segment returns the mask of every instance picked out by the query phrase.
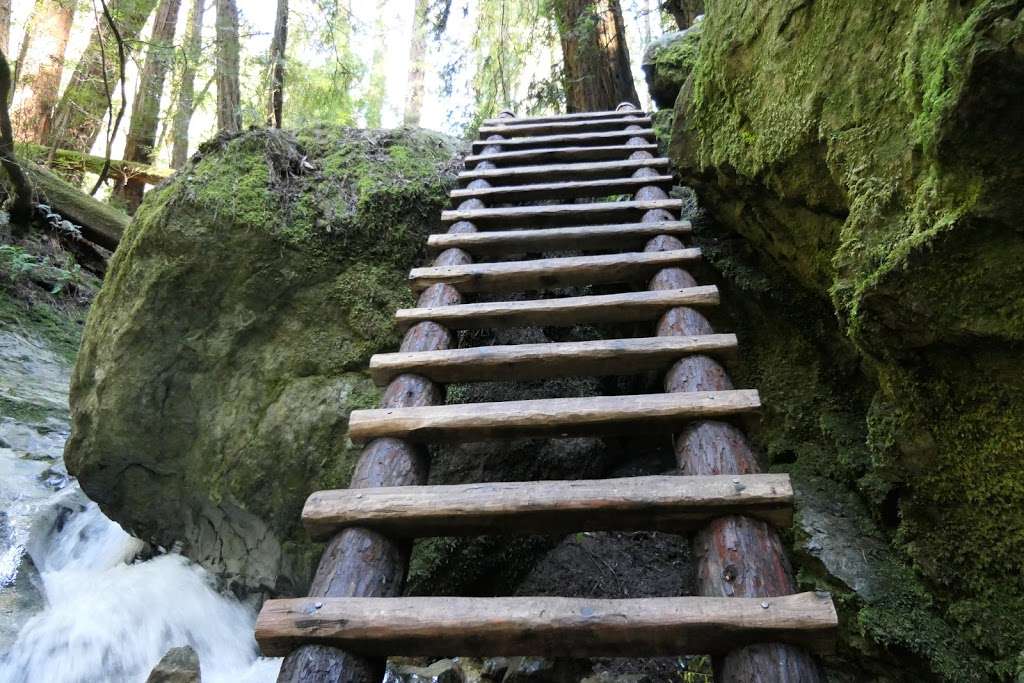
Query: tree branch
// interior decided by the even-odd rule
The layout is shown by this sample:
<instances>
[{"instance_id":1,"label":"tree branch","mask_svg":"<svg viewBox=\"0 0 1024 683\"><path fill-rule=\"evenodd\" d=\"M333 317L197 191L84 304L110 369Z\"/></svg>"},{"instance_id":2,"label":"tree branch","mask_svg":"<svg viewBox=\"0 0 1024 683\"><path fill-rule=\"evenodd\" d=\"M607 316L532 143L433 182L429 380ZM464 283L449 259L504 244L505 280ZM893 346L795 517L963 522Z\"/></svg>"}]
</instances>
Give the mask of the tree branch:
<instances>
[{"instance_id":1,"label":"tree branch","mask_svg":"<svg viewBox=\"0 0 1024 683\"><path fill-rule=\"evenodd\" d=\"M126 76L125 72L126 64L126 51L124 41L110 12L105 0L100 0L104 17L111 29L117 46L119 63L119 81L121 92L120 106L116 118L108 127L107 138L104 157L105 161L98 178L89 194L94 195L106 180L109 175L112 146L124 114L127 100L125 89ZM104 67L104 82L109 104L108 111L113 111L113 104L109 86L106 81L106 70Z\"/></svg>"}]
</instances>

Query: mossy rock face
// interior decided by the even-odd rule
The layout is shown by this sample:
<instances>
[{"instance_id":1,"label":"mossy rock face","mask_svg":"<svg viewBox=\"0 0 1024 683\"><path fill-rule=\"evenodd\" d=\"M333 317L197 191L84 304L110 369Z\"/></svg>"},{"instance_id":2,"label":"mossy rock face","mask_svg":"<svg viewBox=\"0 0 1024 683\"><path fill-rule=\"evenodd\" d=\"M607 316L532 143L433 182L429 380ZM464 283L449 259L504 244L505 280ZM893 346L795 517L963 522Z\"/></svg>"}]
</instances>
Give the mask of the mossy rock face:
<instances>
[{"instance_id":1,"label":"mossy rock face","mask_svg":"<svg viewBox=\"0 0 1024 683\"><path fill-rule=\"evenodd\" d=\"M312 490L345 486L358 451L347 438L347 417L351 409L376 405L379 394L364 372L370 354L397 346L392 311L413 302L404 278L437 221L460 161L458 145L448 138L418 130L379 131L321 128L288 132L261 130L211 142L172 180L149 193L115 255L105 283L89 316L71 388L73 435L66 448L67 465L105 513L142 538L165 547L181 544L185 553L228 580L238 593L302 591L318 554L300 527L300 509Z\"/></svg>"},{"instance_id":2,"label":"mossy rock face","mask_svg":"<svg viewBox=\"0 0 1024 683\"><path fill-rule=\"evenodd\" d=\"M695 186L719 227L746 239L754 265L739 267L740 258L721 257L716 265L784 310L798 307L796 328L765 317L739 374L764 394L767 418L759 440L779 465L857 492L890 550L892 562L879 570L870 599L851 590L843 603L846 643L863 651L905 653L919 674L946 680L1004 680L1024 673L1024 468L1024 264L1024 193L1024 109L1024 14L1020 3L994 0L964 3L929 1L751 3L722 0L709 7L696 66L676 105L671 154L685 180ZM769 270L779 275L768 288L756 283Z\"/></svg>"},{"instance_id":3,"label":"mossy rock face","mask_svg":"<svg viewBox=\"0 0 1024 683\"><path fill-rule=\"evenodd\" d=\"M642 66L651 97L659 108L672 108L681 89L692 72L699 54L700 36L703 23L699 22L685 30L667 33L652 42L644 52Z\"/></svg>"}]
</instances>

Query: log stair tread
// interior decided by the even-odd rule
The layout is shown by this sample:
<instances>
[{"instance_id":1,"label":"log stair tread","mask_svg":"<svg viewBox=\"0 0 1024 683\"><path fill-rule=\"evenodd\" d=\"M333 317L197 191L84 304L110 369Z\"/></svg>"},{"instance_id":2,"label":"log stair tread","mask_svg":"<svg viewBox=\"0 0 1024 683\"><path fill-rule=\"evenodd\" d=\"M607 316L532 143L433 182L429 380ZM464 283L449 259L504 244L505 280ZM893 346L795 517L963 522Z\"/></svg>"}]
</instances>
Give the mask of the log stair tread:
<instances>
[{"instance_id":1,"label":"log stair tread","mask_svg":"<svg viewBox=\"0 0 1024 683\"><path fill-rule=\"evenodd\" d=\"M655 137L654 129L644 128L639 130L626 131L622 130L610 131L517 137L496 141L477 140L472 143L473 152L478 152L488 146L499 145L503 148L519 149L542 148L560 145L575 145L579 146L594 145L600 146L609 142L620 141L624 142L634 137L651 139Z\"/></svg>"},{"instance_id":2,"label":"log stair tread","mask_svg":"<svg viewBox=\"0 0 1024 683\"><path fill-rule=\"evenodd\" d=\"M610 118L621 118L627 116L648 117L649 113L638 110L631 110L627 113L619 110L608 110L606 111L585 112L529 117L516 117L512 120L518 122L533 123L567 121ZM510 119L497 117L485 119L480 125L487 126L508 123Z\"/></svg>"},{"instance_id":3,"label":"log stair tread","mask_svg":"<svg viewBox=\"0 0 1024 683\"><path fill-rule=\"evenodd\" d=\"M520 254L533 251L550 251L562 249L583 249L587 251L598 251L612 249L640 249L652 238L662 234L682 236L692 232L691 222L683 220L555 228L476 232L472 233L439 233L430 235L427 242L428 250L436 252L451 248L459 248L477 255L497 255Z\"/></svg>"},{"instance_id":4,"label":"log stair tread","mask_svg":"<svg viewBox=\"0 0 1024 683\"><path fill-rule=\"evenodd\" d=\"M691 654L719 655L744 645L766 642L781 642L803 646L819 654L833 653L838 626L837 614L827 594L810 592L770 598L676 597L609 599L546 597L466 598L454 597L348 598L298 598L266 601L256 623L256 637L264 656L281 656L302 642L329 645L367 656L480 656L627 657Z\"/></svg>"},{"instance_id":5,"label":"log stair tread","mask_svg":"<svg viewBox=\"0 0 1024 683\"><path fill-rule=\"evenodd\" d=\"M346 527L365 527L394 537L411 538L502 533L545 534L616 530L659 530L678 534L696 529L718 516L743 515L758 518L780 528L792 523L793 493L788 474L753 474L747 475L679 476L669 475L590 480L506 482L329 490L315 492L307 499L301 516L306 529L315 540L324 540Z\"/></svg>"},{"instance_id":6,"label":"log stair tread","mask_svg":"<svg viewBox=\"0 0 1024 683\"><path fill-rule=\"evenodd\" d=\"M682 266L700 261L701 255L699 247L656 252L631 252L612 254L561 257L516 261L472 263L461 265L424 267L411 269L408 280L415 292L440 283L453 285L463 292L486 292L536 290L587 284L600 284L646 280L662 268Z\"/></svg>"},{"instance_id":7,"label":"log stair tread","mask_svg":"<svg viewBox=\"0 0 1024 683\"><path fill-rule=\"evenodd\" d=\"M507 138L517 136L526 136L547 133L568 133L580 131L585 132L619 130L632 125L648 127L654 122L650 117L621 116L595 119L584 119L543 122L510 123L509 121L481 126L478 131L479 138L486 142L488 136L496 134ZM503 139L499 144L505 144Z\"/></svg>"},{"instance_id":8,"label":"log stair tread","mask_svg":"<svg viewBox=\"0 0 1024 683\"><path fill-rule=\"evenodd\" d=\"M485 302L423 308L398 309L394 316L401 331L419 322L432 321L457 330L466 329L501 328L532 325L569 326L584 323L615 322L631 322L653 320L671 308L683 306L710 306L719 304L719 294L716 286L700 286L676 290L666 290L517 301Z\"/></svg>"},{"instance_id":9,"label":"log stair tread","mask_svg":"<svg viewBox=\"0 0 1024 683\"><path fill-rule=\"evenodd\" d=\"M664 428L667 433L689 419L723 419L756 413L761 406L757 390L727 390L677 393L537 399L481 403L353 410L349 417L349 438L356 443L384 437L403 438L413 442L466 442L531 436L582 436L647 432L657 427Z\"/></svg>"},{"instance_id":10,"label":"log stair tread","mask_svg":"<svg viewBox=\"0 0 1024 683\"><path fill-rule=\"evenodd\" d=\"M673 175L659 175L657 176L614 178L594 180L555 182L470 189L458 189L450 192L451 199L457 201L473 198L502 203L560 198L595 197L632 193L642 187L651 186L669 189L673 182Z\"/></svg>"},{"instance_id":11,"label":"log stair tread","mask_svg":"<svg viewBox=\"0 0 1024 683\"><path fill-rule=\"evenodd\" d=\"M480 228L492 227L496 225L507 227L521 222L526 227L533 227L619 220L633 216L639 217L643 212L654 210L679 211L683 205L683 201L679 199L660 199L643 201L617 201L569 204L560 204L533 206L446 210L442 212L442 222L449 223L461 221L471 221Z\"/></svg>"},{"instance_id":12,"label":"log stair tread","mask_svg":"<svg viewBox=\"0 0 1024 683\"><path fill-rule=\"evenodd\" d=\"M497 164L512 162L539 162L593 160L626 159L636 151L654 153L658 152L658 146L654 143L643 145L607 145L588 147L556 147L470 155L465 158L466 165L487 161Z\"/></svg>"},{"instance_id":13,"label":"log stair tread","mask_svg":"<svg viewBox=\"0 0 1024 683\"><path fill-rule=\"evenodd\" d=\"M738 344L734 334L711 334L698 336L675 336L489 346L431 351L376 354L370 358L369 375L378 386L384 386L401 373L414 373L439 383L510 380L528 380L562 376L592 376L628 375L657 370L666 370L675 361L690 354L704 354L722 357L733 357Z\"/></svg>"},{"instance_id":14,"label":"log stair tread","mask_svg":"<svg viewBox=\"0 0 1024 683\"><path fill-rule=\"evenodd\" d=\"M549 164L505 167L490 169L475 169L461 172L458 177L460 183L481 179L505 185L539 181L574 180L582 177L593 178L620 177L642 168L668 168L669 159L663 157L644 159L624 159L620 160L578 163Z\"/></svg>"}]
</instances>

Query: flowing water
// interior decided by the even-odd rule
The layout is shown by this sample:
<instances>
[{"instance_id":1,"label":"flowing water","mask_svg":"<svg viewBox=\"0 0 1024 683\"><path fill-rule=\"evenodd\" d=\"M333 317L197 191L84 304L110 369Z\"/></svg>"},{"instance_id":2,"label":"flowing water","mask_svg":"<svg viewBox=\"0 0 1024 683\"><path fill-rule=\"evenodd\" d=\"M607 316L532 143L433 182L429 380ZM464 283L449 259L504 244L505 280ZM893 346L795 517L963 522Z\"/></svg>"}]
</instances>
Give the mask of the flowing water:
<instances>
[{"instance_id":1,"label":"flowing water","mask_svg":"<svg viewBox=\"0 0 1024 683\"><path fill-rule=\"evenodd\" d=\"M203 683L258 683L275 680L280 660L258 659L252 633L255 614L235 600L218 593L209 574L180 555L164 554L140 562L135 559L145 545L106 517L65 471L60 455L69 430L66 413L68 366L39 341L23 334L0 330L0 405L22 417L0 416L0 683L45 683L144 682L153 667L168 649L189 644L199 655Z\"/></svg>"}]
</instances>

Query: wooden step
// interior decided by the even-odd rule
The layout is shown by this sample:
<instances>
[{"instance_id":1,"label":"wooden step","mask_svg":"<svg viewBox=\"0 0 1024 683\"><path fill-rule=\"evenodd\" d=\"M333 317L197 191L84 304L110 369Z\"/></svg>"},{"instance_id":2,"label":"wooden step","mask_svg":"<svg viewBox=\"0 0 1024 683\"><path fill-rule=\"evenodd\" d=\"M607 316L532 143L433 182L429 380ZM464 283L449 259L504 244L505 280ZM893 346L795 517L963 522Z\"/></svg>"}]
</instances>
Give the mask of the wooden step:
<instances>
[{"instance_id":1,"label":"wooden step","mask_svg":"<svg viewBox=\"0 0 1024 683\"><path fill-rule=\"evenodd\" d=\"M368 527L393 538L494 534L563 534L582 531L649 530L683 533L697 529L715 517L733 515L756 517L780 528L792 524L793 493L788 474L755 474L751 475L683 476L647 476L594 480L480 483L455 485L385 487L318 491L308 497L302 513L303 524L313 540L326 540L345 527Z\"/></svg>"},{"instance_id":2,"label":"wooden step","mask_svg":"<svg viewBox=\"0 0 1024 683\"><path fill-rule=\"evenodd\" d=\"M433 234L428 237L428 249L434 253L450 248L457 248L465 250L477 257L575 249L587 251L622 250L641 250L650 239L662 234L685 236L693 230L690 221L660 221L649 223L634 223L526 230L493 231L469 233L447 233Z\"/></svg>"},{"instance_id":3,"label":"wooden step","mask_svg":"<svg viewBox=\"0 0 1024 683\"><path fill-rule=\"evenodd\" d=\"M631 195L644 186L656 186L667 190L673 186L674 178L670 174L636 178L631 177L578 181L571 181L471 189L458 189L450 191L450 197L456 202L471 198L477 198L489 203L509 203L553 199L593 198L624 194Z\"/></svg>"},{"instance_id":4,"label":"wooden step","mask_svg":"<svg viewBox=\"0 0 1024 683\"><path fill-rule=\"evenodd\" d=\"M469 168L481 161L488 161L499 165L512 164L531 164L566 161L627 160L629 156L638 151L657 153L658 148L655 143L645 145L608 145L589 147L558 147L524 150L467 156L464 161Z\"/></svg>"},{"instance_id":5,"label":"wooden step","mask_svg":"<svg viewBox=\"0 0 1024 683\"><path fill-rule=\"evenodd\" d=\"M640 130L630 131L621 130L586 133L547 135L514 138L498 141L490 141L477 140L472 143L472 149L474 153L478 153L485 147L492 145L500 145L503 151L508 151L516 149L532 149L562 146L600 146L617 143L624 143L631 138L638 137L654 140L655 134L653 129L645 128Z\"/></svg>"},{"instance_id":6,"label":"wooden step","mask_svg":"<svg viewBox=\"0 0 1024 683\"><path fill-rule=\"evenodd\" d=\"M520 122L515 119L506 119L497 124L482 126L478 132L478 139L485 142L488 136L496 134L508 137L533 135L620 130L631 125L637 125L649 128L653 120L649 117L621 117L581 119L565 121L537 122Z\"/></svg>"},{"instance_id":7,"label":"wooden step","mask_svg":"<svg viewBox=\"0 0 1024 683\"><path fill-rule=\"evenodd\" d=\"M625 159L613 161L534 165L509 167L490 169L476 169L461 172L458 177L461 182L467 183L473 180L482 179L502 186L545 181L572 180L584 177L591 178L616 178L626 176L641 168L668 168L669 159L662 157L645 159Z\"/></svg>"},{"instance_id":8,"label":"wooden step","mask_svg":"<svg viewBox=\"0 0 1024 683\"><path fill-rule=\"evenodd\" d=\"M677 290L664 290L519 301L486 302L426 308L398 309L395 314L396 322L401 331L421 321L434 321L451 329L468 329L501 328L534 325L563 327L586 323L652 321L671 308L683 306L710 306L719 304L719 294L716 286L701 286Z\"/></svg>"},{"instance_id":9,"label":"wooden step","mask_svg":"<svg viewBox=\"0 0 1024 683\"><path fill-rule=\"evenodd\" d=\"M539 597L480 598L438 597L370 598L302 598L265 601L256 624L256 639L264 656L284 656L301 644L320 644L367 656L449 656L638 657L695 654L721 655L749 644L769 642L799 645L819 654L833 653L839 622L829 594L810 592L770 598L675 597L622 599Z\"/></svg>"},{"instance_id":10,"label":"wooden step","mask_svg":"<svg viewBox=\"0 0 1024 683\"><path fill-rule=\"evenodd\" d=\"M364 442L374 438L389 437L403 438L416 442L466 442L532 436L570 436L636 433L662 429L668 433L689 419L722 419L756 412L761 407L757 390L731 390L726 391L670 393L545 399L384 409L353 410L349 418L349 437L354 442Z\"/></svg>"},{"instance_id":11,"label":"wooden step","mask_svg":"<svg viewBox=\"0 0 1024 683\"><path fill-rule=\"evenodd\" d=\"M678 359L690 354L705 354L720 357L734 357L738 340L731 334L713 334L698 336L651 337L571 342L506 345L419 352L376 354L370 358L369 372L376 385L384 386L401 373L413 373L442 384L464 382L510 380L529 380L560 376L590 376L628 375L657 370L666 370Z\"/></svg>"},{"instance_id":12,"label":"wooden step","mask_svg":"<svg viewBox=\"0 0 1024 683\"><path fill-rule=\"evenodd\" d=\"M646 117L650 115L640 110L630 110L626 111L610 110L608 111L583 112L532 117L492 118L485 119L480 125L485 126L495 125L503 123L536 123L611 118L619 118L631 116L640 117Z\"/></svg>"},{"instance_id":13,"label":"wooden step","mask_svg":"<svg viewBox=\"0 0 1024 683\"><path fill-rule=\"evenodd\" d=\"M414 291L421 291L432 285L442 283L454 285L462 292L487 292L540 290L579 285L645 281L663 268L691 265L701 259L701 253L698 247L660 252L638 252L485 263L414 268L410 271L409 282Z\"/></svg>"},{"instance_id":14,"label":"wooden step","mask_svg":"<svg viewBox=\"0 0 1024 683\"><path fill-rule=\"evenodd\" d=\"M679 198L642 201L617 201L571 204L491 208L464 210L457 209L442 211L442 222L470 221L480 229L496 226L510 227L514 226L537 227L552 225L569 225L593 222L622 222L622 219L639 218L647 211L657 209L675 212L681 211L683 203Z\"/></svg>"}]
</instances>

